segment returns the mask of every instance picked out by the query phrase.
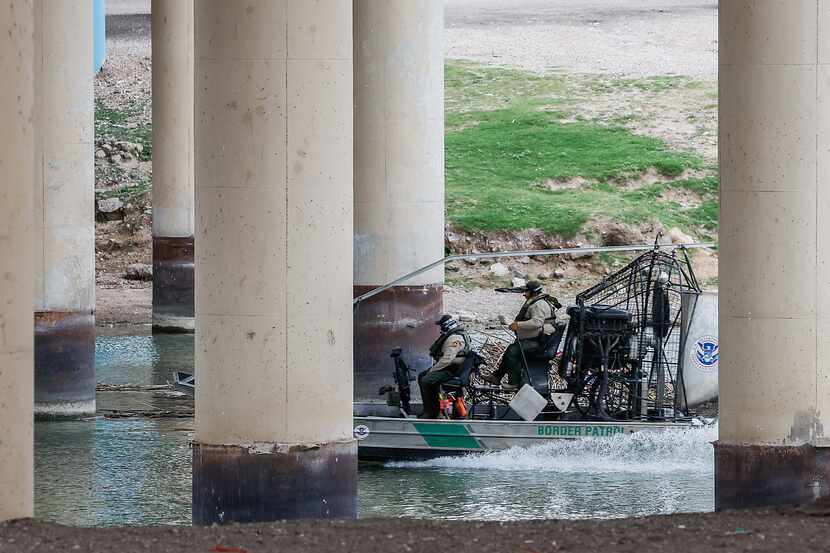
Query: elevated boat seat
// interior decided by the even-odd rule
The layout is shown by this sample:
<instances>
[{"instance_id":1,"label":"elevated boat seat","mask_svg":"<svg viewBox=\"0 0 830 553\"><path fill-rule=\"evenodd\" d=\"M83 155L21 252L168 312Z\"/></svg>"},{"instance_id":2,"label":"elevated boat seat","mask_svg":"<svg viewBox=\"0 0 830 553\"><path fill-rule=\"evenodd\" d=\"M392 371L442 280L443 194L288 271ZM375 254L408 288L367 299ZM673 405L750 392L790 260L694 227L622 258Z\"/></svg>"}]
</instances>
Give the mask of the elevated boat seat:
<instances>
[{"instance_id":1,"label":"elevated boat seat","mask_svg":"<svg viewBox=\"0 0 830 553\"><path fill-rule=\"evenodd\" d=\"M563 322L556 322L554 333L548 336L546 341L541 350L526 355L528 383L543 397L549 397L550 393L550 379L551 361L555 358L567 325Z\"/></svg>"}]
</instances>

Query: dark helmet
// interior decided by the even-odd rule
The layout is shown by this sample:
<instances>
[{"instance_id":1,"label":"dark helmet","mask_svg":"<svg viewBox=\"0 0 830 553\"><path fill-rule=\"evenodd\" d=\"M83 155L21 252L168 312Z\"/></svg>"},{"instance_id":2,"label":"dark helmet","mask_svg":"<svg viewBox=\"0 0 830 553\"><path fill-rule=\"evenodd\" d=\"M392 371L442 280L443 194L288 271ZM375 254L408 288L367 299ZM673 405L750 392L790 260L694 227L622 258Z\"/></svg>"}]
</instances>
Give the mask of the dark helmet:
<instances>
[{"instance_id":1,"label":"dark helmet","mask_svg":"<svg viewBox=\"0 0 830 553\"><path fill-rule=\"evenodd\" d=\"M528 292L534 295L541 293L543 289L541 284L539 282L530 280L526 284L521 290L524 294Z\"/></svg>"},{"instance_id":2,"label":"dark helmet","mask_svg":"<svg viewBox=\"0 0 830 553\"><path fill-rule=\"evenodd\" d=\"M452 330L458 326L458 322L449 314L444 314L439 320L434 323L439 326L443 334Z\"/></svg>"}]
</instances>

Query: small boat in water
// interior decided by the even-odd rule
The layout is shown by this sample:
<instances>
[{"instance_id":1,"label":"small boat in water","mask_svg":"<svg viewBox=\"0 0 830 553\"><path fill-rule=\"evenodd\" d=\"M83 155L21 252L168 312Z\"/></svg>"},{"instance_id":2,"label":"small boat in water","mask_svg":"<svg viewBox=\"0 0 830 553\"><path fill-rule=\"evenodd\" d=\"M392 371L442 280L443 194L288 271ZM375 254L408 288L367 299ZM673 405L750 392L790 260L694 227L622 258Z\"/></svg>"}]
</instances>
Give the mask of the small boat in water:
<instances>
[{"instance_id":1,"label":"small boat in water","mask_svg":"<svg viewBox=\"0 0 830 553\"><path fill-rule=\"evenodd\" d=\"M380 388L387 401L354 402L354 436L358 441L358 458L367 461L416 460L540 445L556 440L609 439L626 434L706 427L715 421L698 416L694 408L717 397L718 344L717 333L717 296L702 294L685 250L665 252L657 246L576 297L576 304L567 309L568 321L555 323L555 331L532 357L523 355L523 385L516 393L484 381L479 369L487 362L498 362L491 353L502 350L513 334L478 331L478 339L456 377L441 385L441 419L420 419L412 416L421 410L410 402L410 384L416 376L403 360L401 348L392 349L392 384ZM193 375L177 371L174 384L178 390L193 393L196 384ZM493 345L492 340L503 340L501 346Z\"/></svg>"}]
</instances>

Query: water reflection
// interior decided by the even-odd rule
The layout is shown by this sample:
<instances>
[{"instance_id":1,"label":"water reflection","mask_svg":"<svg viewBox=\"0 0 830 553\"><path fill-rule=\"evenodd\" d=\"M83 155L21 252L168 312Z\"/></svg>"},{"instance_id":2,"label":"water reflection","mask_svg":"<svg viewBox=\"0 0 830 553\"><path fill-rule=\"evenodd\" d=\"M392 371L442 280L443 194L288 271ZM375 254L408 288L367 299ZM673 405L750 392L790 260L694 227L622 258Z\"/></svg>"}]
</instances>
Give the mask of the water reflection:
<instances>
[{"instance_id":1,"label":"water reflection","mask_svg":"<svg viewBox=\"0 0 830 553\"><path fill-rule=\"evenodd\" d=\"M39 423L35 425L35 513L37 517L72 525L89 526L190 524L190 505L191 461L189 443L192 438L193 420L112 420L100 419L92 422Z\"/></svg>"},{"instance_id":2,"label":"water reflection","mask_svg":"<svg viewBox=\"0 0 830 553\"><path fill-rule=\"evenodd\" d=\"M99 336L96 341L96 373L98 382L113 384L163 384L172 382L174 371L193 372L194 338L192 334L167 334L155 335L123 335Z\"/></svg>"}]
</instances>

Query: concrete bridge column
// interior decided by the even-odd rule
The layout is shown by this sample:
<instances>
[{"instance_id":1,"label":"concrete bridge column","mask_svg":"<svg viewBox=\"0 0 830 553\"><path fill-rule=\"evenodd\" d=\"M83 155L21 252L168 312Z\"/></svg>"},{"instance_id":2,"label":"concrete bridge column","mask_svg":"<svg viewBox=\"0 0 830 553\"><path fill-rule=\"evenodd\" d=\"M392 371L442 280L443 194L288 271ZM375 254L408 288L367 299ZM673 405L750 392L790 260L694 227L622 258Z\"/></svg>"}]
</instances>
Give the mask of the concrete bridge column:
<instances>
[{"instance_id":1,"label":"concrete bridge column","mask_svg":"<svg viewBox=\"0 0 830 553\"><path fill-rule=\"evenodd\" d=\"M192 331L194 323L193 237L194 171L193 149L194 113L194 44L193 27L194 23L193 0L152 0L153 165L153 328L164 331Z\"/></svg>"},{"instance_id":2,"label":"concrete bridge column","mask_svg":"<svg viewBox=\"0 0 830 553\"><path fill-rule=\"evenodd\" d=\"M443 257L444 231L444 130L443 55L444 5L443 1L399 0L354 0L355 41L355 183L354 292L356 296ZM437 335L434 323L442 311L443 270L442 266L360 304L355 314L355 396L359 399L377 399L378 386L388 383L392 365L388 354L394 346L404 347L406 360L415 368L429 366L428 348Z\"/></svg>"},{"instance_id":3,"label":"concrete bridge column","mask_svg":"<svg viewBox=\"0 0 830 553\"><path fill-rule=\"evenodd\" d=\"M92 1L77 2L69 0L35 0L35 107L36 129L35 164L35 342L35 415L41 417L72 417L93 414L95 409L94 343L95 339L94 204L93 102L92 60L93 56Z\"/></svg>"},{"instance_id":4,"label":"concrete bridge column","mask_svg":"<svg viewBox=\"0 0 830 553\"><path fill-rule=\"evenodd\" d=\"M196 165L196 433L193 451L193 519L196 524L261 521L303 517L353 517L356 513L356 443L352 436L352 318L353 137L352 4L341 0L298 2L294 0L196 1Z\"/></svg>"},{"instance_id":5,"label":"concrete bridge column","mask_svg":"<svg viewBox=\"0 0 830 553\"><path fill-rule=\"evenodd\" d=\"M33 205L34 130L32 120L33 96L33 8L31 0L15 0L0 3L0 75L0 119L4 126L0 139L0 256L3 265L0 271L0 521L33 516L33 428L31 415L33 407L33 340L31 331L33 287L32 215Z\"/></svg>"},{"instance_id":6,"label":"concrete bridge column","mask_svg":"<svg viewBox=\"0 0 830 553\"><path fill-rule=\"evenodd\" d=\"M720 4L720 162L721 172L720 279L720 436L715 448L716 509L783 503L797 503L830 494L830 453L827 436L830 429L830 191L830 0L742 0Z\"/></svg>"}]
</instances>

